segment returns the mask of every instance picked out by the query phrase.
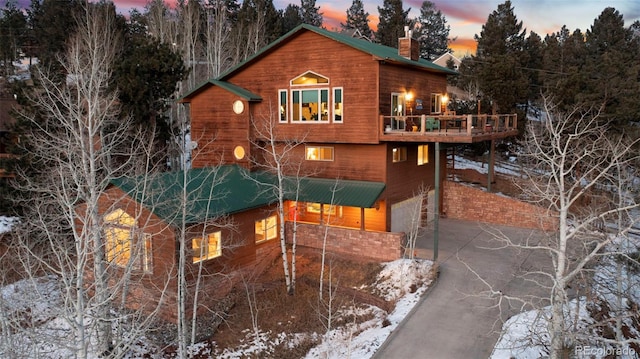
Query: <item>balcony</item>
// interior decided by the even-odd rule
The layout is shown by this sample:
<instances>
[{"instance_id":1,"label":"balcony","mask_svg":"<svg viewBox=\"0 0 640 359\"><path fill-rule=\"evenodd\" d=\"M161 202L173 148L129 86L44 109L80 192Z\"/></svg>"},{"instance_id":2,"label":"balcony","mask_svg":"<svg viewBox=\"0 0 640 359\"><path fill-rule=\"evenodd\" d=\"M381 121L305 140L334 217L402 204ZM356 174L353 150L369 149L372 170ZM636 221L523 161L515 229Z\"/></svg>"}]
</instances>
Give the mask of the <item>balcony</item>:
<instances>
[{"instance_id":1,"label":"balcony","mask_svg":"<svg viewBox=\"0 0 640 359\"><path fill-rule=\"evenodd\" d=\"M502 114L500 115L430 115L408 116L380 116L381 131L380 136L380 141L415 142L467 143L472 143L505 138L517 135L517 114Z\"/></svg>"}]
</instances>

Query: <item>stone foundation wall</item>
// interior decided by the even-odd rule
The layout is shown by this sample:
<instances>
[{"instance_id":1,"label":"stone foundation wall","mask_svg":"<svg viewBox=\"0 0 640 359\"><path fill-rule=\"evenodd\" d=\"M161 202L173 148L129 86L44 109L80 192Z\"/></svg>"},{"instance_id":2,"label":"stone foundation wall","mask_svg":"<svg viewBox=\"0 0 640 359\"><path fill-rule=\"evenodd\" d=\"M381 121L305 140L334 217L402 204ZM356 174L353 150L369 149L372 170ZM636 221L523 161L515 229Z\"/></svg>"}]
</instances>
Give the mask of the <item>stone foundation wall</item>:
<instances>
[{"instance_id":1,"label":"stone foundation wall","mask_svg":"<svg viewBox=\"0 0 640 359\"><path fill-rule=\"evenodd\" d=\"M405 239L405 233L379 232L367 231L345 228L333 227L329 227L328 236L326 243L326 250L330 252L352 256L364 257L371 259L382 261L393 261L402 257L402 245ZM309 247L318 249L322 249L325 232L325 226L302 223L297 223L297 245ZM291 244L292 222L287 222L287 242Z\"/></svg>"},{"instance_id":2,"label":"stone foundation wall","mask_svg":"<svg viewBox=\"0 0 640 359\"><path fill-rule=\"evenodd\" d=\"M444 181L443 188L443 206L442 215L450 218L474 221L493 224L535 229L541 229L545 231L553 231L558 229L558 218L544 208L498 194L492 193L451 181Z\"/></svg>"}]
</instances>

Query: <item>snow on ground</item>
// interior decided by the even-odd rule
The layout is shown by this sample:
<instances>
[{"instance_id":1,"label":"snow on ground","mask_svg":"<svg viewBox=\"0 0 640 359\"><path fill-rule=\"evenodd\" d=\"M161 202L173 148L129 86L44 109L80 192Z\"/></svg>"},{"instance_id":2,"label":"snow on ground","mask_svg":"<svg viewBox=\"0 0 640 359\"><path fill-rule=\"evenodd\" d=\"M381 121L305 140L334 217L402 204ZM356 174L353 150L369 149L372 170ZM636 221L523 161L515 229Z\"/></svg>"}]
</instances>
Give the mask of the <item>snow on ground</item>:
<instances>
[{"instance_id":1,"label":"snow on ground","mask_svg":"<svg viewBox=\"0 0 640 359\"><path fill-rule=\"evenodd\" d=\"M512 317L503 325L502 334L495 346L490 359L535 359L547 356L546 346L549 342L547 323L545 318L549 316L550 307L546 307L540 310L534 310L518 314ZM618 257L612 255L603 258L594 269L594 279L593 292L597 294L602 303L599 308L605 304L610 308L609 315L615 317L617 310L635 315L632 305L640 303L640 275L638 268L632 269L626 265L622 265ZM592 341L584 343L577 343L572 353L577 359L614 357L624 359L639 358L640 354L629 347L618 348L606 343ZM584 296L570 301L567 309L569 321L577 317L578 323L567 322L567 328L577 324L577 328L585 332L588 325L596 322L586 307L593 304L592 300L588 305ZM640 237L619 237L614 239L606 250L612 253L636 253L640 248ZM633 322L633 318L627 316L622 320L628 329L627 338L640 338L640 334ZM599 333L592 333L592 337L598 337ZM614 283L621 287L615 289ZM617 282L614 278L621 278Z\"/></svg>"},{"instance_id":2,"label":"snow on ground","mask_svg":"<svg viewBox=\"0 0 640 359\"><path fill-rule=\"evenodd\" d=\"M372 357L391 333L409 313L418 302L421 296L428 288L433 278L432 262L428 260L411 260L406 259L385 263L385 268L379 274L376 289L385 300L396 301L395 309L389 315L377 308L369 308L375 315L374 319L358 325L333 330L325 335L321 344L314 348L307 354L306 359L337 359L342 358L363 359ZM417 285L417 289L411 290L413 285Z\"/></svg>"},{"instance_id":3,"label":"snow on ground","mask_svg":"<svg viewBox=\"0 0 640 359\"><path fill-rule=\"evenodd\" d=\"M455 158L455 169L472 169L478 171L479 173L486 174L488 173L488 165L487 163L475 161L456 155ZM520 177L522 174L519 165L513 159L508 162L502 161L495 161L494 172L502 174L512 176Z\"/></svg>"},{"instance_id":4,"label":"snow on ground","mask_svg":"<svg viewBox=\"0 0 640 359\"><path fill-rule=\"evenodd\" d=\"M372 313L374 318L364 323L347 325L324 334L316 334L315 338L320 338L321 343L307 354L306 359L325 359L340 358L363 359L372 357L389 335L409 313L429 287L433 278L433 263L428 260L415 260L402 259L382 264L384 268L379 275L374 291L387 300L397 302L394 311L388 314L378 307L359 309L359 314ZM53 276L36 278L36 281L25 280L0 288L0 319L27 313L29 321L36 324L36 331L30 331L30 335L19 334L6 337L0 342L0 357L12 356L18 350L20 357L59 358L71 357L72 353L63 345L41 338L67 336L72 333L69 326L63 318L55 317L55 312L62 304L62 296L57 278ZM247 339L242 347L223 350L209 355L213 358L243 358L249 355L258 355L282 342L295 343L304 339L305 334L297 333L279 333L275 341L268 341L269 333L254 333L247 329ZM124 358L160 358L149 352L147 348L152 346L142 341L130 350L132 354ZM206 354L201 351L204 346L196 343L191 349L191 353ZM88 359L98 358L97 353L89 353ZM35 308L32 303L40 303Z\"/></svg>"},{"instance_id":5,"label":"snow on ground","mask_svg":"<svg viewBox=\"0 0 640 359\"><path fill-rule=\"evenodd\" d=\"M18 222L18 218L14 217L12 217L0 216L0 234L3 233L9 232L11 230L12 226Z\"/></svg>"}]
</instances>

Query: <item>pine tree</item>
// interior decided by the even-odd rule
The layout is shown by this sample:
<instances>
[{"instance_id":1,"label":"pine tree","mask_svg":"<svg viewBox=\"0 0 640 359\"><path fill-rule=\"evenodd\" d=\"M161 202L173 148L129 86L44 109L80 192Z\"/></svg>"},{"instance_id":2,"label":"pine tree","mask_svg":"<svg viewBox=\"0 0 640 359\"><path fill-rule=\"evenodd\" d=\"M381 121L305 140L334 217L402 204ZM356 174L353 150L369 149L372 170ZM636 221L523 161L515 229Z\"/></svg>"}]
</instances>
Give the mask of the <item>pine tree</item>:
<instances>
[{"instance_id":1,"label":"pine tree","mask_svg":"<svg viewBox=\"0 0 640 359\"><path fill-rule=\"evenodd\" d=\"M373 33L369 25L369 13L364 10L363 4L361 0L354 0L351 6L346 12L346 23L341 23L342 30L354 29L359 31L361 35L371 40Z\"/></svg>"},{"instance_id":2,"label":"pine tree","mask_svg":"<svg viewBox=\"0 0 640 359\"><path fill-rule=\"evenodd\" d=\"M23 12L18 8L15 0L10 0L6 2L5 9L2 9L0 19L0 63L3 67L5 76L13 73L13 69L12 62L19 58L19 50L25 42L25 35L27 31L27 21Z\"/></svg>"},{"instance_id":3,"label":"pine tree","mask_svg":"<svg viewBox=\"0 0 640 359\"><path fill-rule=\"evenodd\" d=\"M640 56L640 49L637 38L633 36L632 28L625 28L622 14L610 7L603 10L586 34L585 41L587 54L585 67L583 72L591 74L586 80L586 88L582 96L585 101L604 103L605 119L617 125L621 125L640 118L640 105L637 100L640 96L640 64L637 60Z\"/></svg>"},{"instance_id":4,"label":"pine tree","mask_svg":"<svg viewBox=\"0 0 640 359\"><path fill-rule=\"evenodd\" d=\"M450 39L449 41L450 26L446 24L446 19L440 10L437 10L434 3L430 1L423 1L420 11L420 15L417 20L417 26L416 31L418 40L420 44L420 56L425 59L432 60L443 54L452 51L449 47Z\"/></svg>"},{"instance_id":5,"label":"pine tree","mask_svg":"<svg viewBox=\"0 0 640 359\"><path fill-rule=\"evenodd\" d=\"M536 32L531 32L525 41L524 48L526 55L525 69L527 69L526 74L528 77L529 86L527 98L531 100L537 99L540 95L541 81L540 70L542 70L542 39Z\"/></svg>"},{"instance_id":6,"label":"pine tree","mask_svg":"<svg viewBox=\"0 0 640 359\"><path fill-rule=\"evenodd\" d=\"M68 39L75 33L77 26L75 18L83 12L85 1L81 0L32 0L31 7L27 12L31 29L32 29L31 36L34 42L34 54L37 54L40 64L57 72L63 71L59 67L58 56L65 50Z\"/></svg>"},{"instance_id":7,"label":"pine tree","mask_svg":"<svg viewBox=\"0 0 640 359\"><path fill-rule=\"evenodd\" d=\"M299 25L304 23L301 15L301 11L299 6L294 4L287 5L287 6L282 14L282 29L283 33L286 33L293 29Z\"/></svg>"},{"instance_id":8,"label":"pine tree","mask_svg":"<svg viewBox=\"0 0 640 359\"><path fill-rule=\"evenodd\" d=\"M563 26L560 31L546 36L543 44L542 59L542 66L545 71L542 74L542 91L548 95L552 96L556 102L559 110L564 111L577 104L577 97L584 85L584 81L586 77L582 70L584 66L586 54L586 49L584 41L584 34L579 30L575 30L572 34L567 27Z\"/></svg>"},{"instance_id":9,"label":"pine tree","mask_svg":"<svg viewBox=\"0 0 640 359\"><path fill-rule=\"evenodd\" d=\"M398 47L398 39L405 36L404 27L407 26L412 26L411 22L408 18L409 9L403 10L402 0L384 0L382 8L378 7L380 21L379 22L375 40L380 44L392 47Z\"/></svg>"},{"instance_id":10,"label":"pine tree","mask_svg":"<svg viewBox=\"0 0 640 359\"><path fill-rule=\"evenodd\" d=\"M302 17L303 23L318 27L322 27L323 18L322 13L318 12L320 8L315 6L317 2L314 0L301 0L300 12Z\"/></svg>"},{"instance_id":11,"label":"pine tree","mask_svg":"<svg viewBox=\"0 0 640 359\"><path fill-rule=\"evenodd\" d=\"M521 61L524 53L525 33L522 29L522 22L517 19L510 1L508 0L499 6L488 18L479 35L474 35L478 45L475 58L479 85L484 97L492 101L494 112L510 113L516 110L516 105L525 101L528 87L527 77L523 72L523 65Z\"/></svg>"}]
</instances>

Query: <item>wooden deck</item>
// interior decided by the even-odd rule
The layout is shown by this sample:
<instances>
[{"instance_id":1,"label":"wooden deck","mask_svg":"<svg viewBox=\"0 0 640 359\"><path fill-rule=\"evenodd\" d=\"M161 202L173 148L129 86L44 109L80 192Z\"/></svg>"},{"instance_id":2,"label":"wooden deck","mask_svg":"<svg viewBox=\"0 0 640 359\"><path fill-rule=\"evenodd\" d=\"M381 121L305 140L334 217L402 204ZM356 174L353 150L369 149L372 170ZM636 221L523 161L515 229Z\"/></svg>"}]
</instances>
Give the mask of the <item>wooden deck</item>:
<instances>
[{"instance_id":1,"label":"wooden deck","mask_svg":"<svg viewBox=\"0 0 640 359\"><path fill-rule=\"evenodd\" d=\"M516 114L504 114L502 115L432 115L410 116L380 116L381 129L380 141L406 142L430 142L453 143L472 143L505 138L518 135Z\"/></svg>"}]
</instances>

